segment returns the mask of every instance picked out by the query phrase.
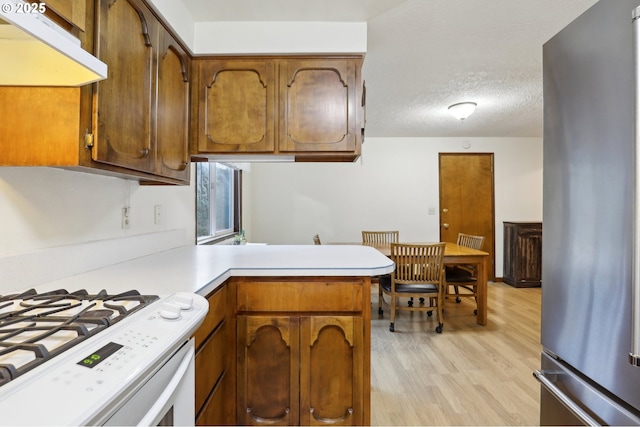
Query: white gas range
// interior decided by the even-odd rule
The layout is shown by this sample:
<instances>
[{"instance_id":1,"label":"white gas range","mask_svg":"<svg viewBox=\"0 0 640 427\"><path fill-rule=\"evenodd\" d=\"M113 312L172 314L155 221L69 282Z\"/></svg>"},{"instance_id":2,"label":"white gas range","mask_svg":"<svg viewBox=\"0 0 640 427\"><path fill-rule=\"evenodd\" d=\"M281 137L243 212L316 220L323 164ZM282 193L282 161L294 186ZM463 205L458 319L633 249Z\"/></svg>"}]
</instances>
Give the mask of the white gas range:
<instances>
[{"instance_id":1,"label":"white gas range","mask_svg":"<svg viewBox=\"0 0 640 427\"><path fill-rule=\"evenodd\" d=\"M0 297L0 425L194 425L194 353L192 336L209 309L206 299L196 294L180 293L161 298L132 291L111 296L105 291L93 294L83 291L69 292L63 289L44 293L32 291Z\"/></svg>"}]
</instances>

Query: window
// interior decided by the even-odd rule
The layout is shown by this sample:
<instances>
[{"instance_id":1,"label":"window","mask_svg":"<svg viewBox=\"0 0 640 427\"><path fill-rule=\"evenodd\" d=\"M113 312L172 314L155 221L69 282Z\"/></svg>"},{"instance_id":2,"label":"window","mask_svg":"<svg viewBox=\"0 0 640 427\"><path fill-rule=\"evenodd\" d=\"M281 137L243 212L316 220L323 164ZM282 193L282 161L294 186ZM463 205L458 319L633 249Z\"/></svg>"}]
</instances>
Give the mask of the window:
<instances>
[{"instance_id":1,"label":"window","mask_svg":"<svg viewBox=\"0 0 640 427\"><path fill-rule=\"evenodd\" d=\"M241 230L241 170L219 163L197 162L196 167L196 223L198 243L211 243L227 238Z\"/></svg>"}]
</instances>

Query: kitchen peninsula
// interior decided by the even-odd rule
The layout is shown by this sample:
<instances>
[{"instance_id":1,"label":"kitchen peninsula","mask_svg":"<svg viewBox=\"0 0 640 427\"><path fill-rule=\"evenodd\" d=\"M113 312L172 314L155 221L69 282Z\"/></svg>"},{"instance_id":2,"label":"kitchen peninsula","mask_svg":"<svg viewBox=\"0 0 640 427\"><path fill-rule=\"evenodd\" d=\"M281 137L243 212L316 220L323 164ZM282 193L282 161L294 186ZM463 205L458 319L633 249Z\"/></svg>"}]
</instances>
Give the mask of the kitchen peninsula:
<instances>
[{"instance_id":1,"label":"kitchen peninsula","mask_svg":"<svg viewBox=\"0 0 640 427\"><path fill-rule=\"evenodd\" d=\"M373 248L359 246L219 245L180 247L37 286L38 291L62 288L95 291L106 289L111 293L134 289L144 294L168 295L177 292L196 292L208 298L210 305L209 313L196 334L196 383L195 404L196 422L203 425L220 424L312 424L365 425L370 423L370 299L371 277L391 273L394 263Z\"/></svg>"}]
</instances>

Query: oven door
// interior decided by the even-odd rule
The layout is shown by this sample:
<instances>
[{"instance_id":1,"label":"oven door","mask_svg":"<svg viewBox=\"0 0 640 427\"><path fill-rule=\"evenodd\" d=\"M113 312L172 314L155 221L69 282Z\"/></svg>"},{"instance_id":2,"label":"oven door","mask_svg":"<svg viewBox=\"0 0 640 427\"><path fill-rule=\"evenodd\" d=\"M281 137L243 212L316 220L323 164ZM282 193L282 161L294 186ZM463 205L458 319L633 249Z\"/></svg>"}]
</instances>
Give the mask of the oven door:
<instances>
[{"instance_id":1,"label":"oven door","mask_svg":"<svg viewBox=\"0 0 640 427\"><path fill-rule=\"evenodd\" d=\"M150 426L154 425L171 426L193 426L195 419L194 409L195 405L194 396L195 381L194 354L194 345L192 338L169 358L160 369L156 372L103 424L124 426L139 425Z\"/></svg>"}]
</instances>

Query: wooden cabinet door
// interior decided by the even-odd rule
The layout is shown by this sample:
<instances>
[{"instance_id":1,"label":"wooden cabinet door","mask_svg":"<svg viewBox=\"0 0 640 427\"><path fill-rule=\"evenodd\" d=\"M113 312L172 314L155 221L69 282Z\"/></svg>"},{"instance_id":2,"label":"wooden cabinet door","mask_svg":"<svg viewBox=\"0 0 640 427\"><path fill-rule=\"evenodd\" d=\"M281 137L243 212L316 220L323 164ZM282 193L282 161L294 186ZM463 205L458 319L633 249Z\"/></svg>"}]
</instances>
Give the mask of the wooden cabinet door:
<instances>
[{"instance_id":1,"label":"wooden cabinet door","mask_svg":"<svg viewBox=\"0 0 640 427\"><path fill-rule=\"evenodd\" d=\"M225 359L226 354L224 350L227 342L227 325L224 321L214 332L202 348L197 352L195 359L195 370L197 374L195 380L195 413L201 424L211 424L211 419L224 419L224 401L223 396L215 396L216 393L220 393L220 389L224 389L224 381L227 370L227 363Z\"/></svg>"},{"instance_id":2,"label":"wooden cabinet door","mask_svg":"<svg viewBox=\"0 0 640 427\"><path fill-rule=\"evenodd\" d=\"M275 135L276 83L274 75L275 67L273 60L211 60L200 62L198 96L198 133L197 138L198 152L202 153L273 152L275 148Z\"/></svg>"},{"instance_id":3,"label":"wooden cabinet door","mask_svg":"<svg viewBox=\"0 0 640 427\"><path fill-rule=\"evenodd\" d=\"M188 181L189 177L188 129L189 117L190 60L187 54L171 35L162 28L160 34L160 48L158 60L157 108L156 123L156 142L157 148L156 173L163 176Z\"/></svg>"},{"instance_id":4,"label":"wooden cabinet door","mask_svg":"<svg viewBox=\"0 0 640 427\"><path fill-rule=\"evenodd\" d=\"M299 418L299 319L295 317L281 316L241 316L237 316L238 339L237 384L237 424L242 425L297 425Z\"/></svg>"},{"instance_id":5,"label":"wooden cabinet door","mask_svg":"<svg viewBox=\"0 0 640 427\"><path fill-rule=\"evenodd\" d=\"M233 305L229 300L230 294L226 283L207 297L209 304L209 311L194 336L196 348L195 363L195 425L235 425L235 371L236 349L236 323L231 313Z\"/></svg>"},{"instance_id":6,"label":"wooden cabinet door","mask_svg":"<svg viewBox=\"0 0 640 427\"><path fill-rule=\"evenodd\" d=\"M228 422L226 413L225 412L225 400L228 392L227 377L223 377L215 386L213 391L200 413L196 416L195 425L200 426L208 426L235 425L233 423Z\"/></svg>"},{"instance_id":7,"label":"wooden cabinet door","mask_svg":"<svg viewBox=\"0 0 640 427\"><path fill-rule=\"evenodd\" d=\"M363 421L363 332L362 317L341 316L337 317L314 316L301 318L300 361L301 370L300 401L300 425L362 425Z\"/></svg>"},{"instance_id":8,"label":"wooden cabinet door","mask_svg":"<svg viewBox=\"0 0 640 427\"><path fill-rule=\"evenodd\" d=\"M153 161L151 128L154 111L155 66L159 24L149 10L138 0L100 0L97 23L97 56L108 65L108 78L97 83L94 117L94 134L96 141L92 155L94 160L145 172L153 172Z\"/></svg>"},{"instance_id":9,"label":"wooden cabinet door","mask_svg":"<svg viewBox=\"0 0 640 427\"><path fill-rule=\"evenodd\" d=\"M356 85L359 62L353 59L292 59L281 59L279 69L280 83L279 152L339 152L356 150L360 129L356 129L359 104L356 101Z\"/></svg>"}]
</instances>

